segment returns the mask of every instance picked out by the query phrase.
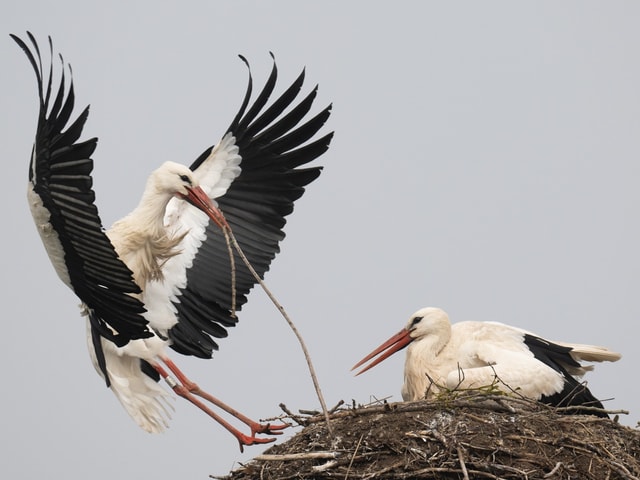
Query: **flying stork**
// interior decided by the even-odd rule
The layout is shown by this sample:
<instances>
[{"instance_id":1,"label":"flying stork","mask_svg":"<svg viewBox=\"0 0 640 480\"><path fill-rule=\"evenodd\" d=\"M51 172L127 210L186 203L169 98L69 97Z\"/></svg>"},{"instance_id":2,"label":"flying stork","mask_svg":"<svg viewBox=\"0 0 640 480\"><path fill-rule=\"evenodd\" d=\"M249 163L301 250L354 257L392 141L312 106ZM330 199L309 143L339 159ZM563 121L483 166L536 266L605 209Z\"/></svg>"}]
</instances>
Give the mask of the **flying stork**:
<instances>
[{"instance_id":1,"label":"flying stork","mask_svg":"<svg viewBox=\"0 0 640 480\"><path fill-rule=\"evenodd\" d=\"M241 446L274 441L256 434L278 434L286 425L260 424L240 414L190 381L167 356L166 346L181 354L207 359L219 348L214 338L224 338L237 322L233 305L239 310L256 281L237 256L235 286L232 290L230 259L222 228L230 227L247 258L261 278L268 269L284 236L285 217L293 211L293 202L303 195L305 187L319 176L322 167L306 165L327 151L333 133L311 140L329 118L331 104L306 121L316 95L317 86L301 100L295 100L304 82L304 70L279 97L267 105L277 80L275 60L266 84L251 104L252 78L249 70L248 86L241 107L217 146L209 147L188 167L167 161L150 175L138 206L108 230L103 229L94 200L91 175L97 138L79 141L88 113L88 106L72 121L75 95L72 78L65 86L65 63L60 55L62 69L58 89L52 88L53 66L53 44L49 37L51 64L46 74L38 45L32 33L26 32L32 47L18 37L10 35L26 54L36 74L39 97L38 123L29 168L28 200L35 224L59 278L82 300L82 313L86 317L88 346L94 367L136 423L144 430L155 433L165 430L170 415L167 408L168 392L157 384L163 377L175 393L202 409L236 437ZM241 433L199 398L220 407L249 426L251 435Z\"/></svg>"},{"instance_id":2,"label":"flying stork","mask_svg":"<svg viewBox=\"0 0 640 480\"><path fill-rule=\"evenodd\" d=\"M617 361L622 356L603 347L548 341L526 330L496 322L465 321L451 324L447 313L439 308L427 307L419 310L412 315L404 328L355 365L352 370L360 367L370 360L375 359L356 374L361 374L407 346L402 393L403 401L415 401L432 397L443 389L460 389L477 388L493 385L507 393L514 393L555 406L576 407L567 411L580 412L579 406L591 406L597 409L585 411L606 417L602 405L579 379L594 367L579 362Z\"/></svg>"}]
</instances>

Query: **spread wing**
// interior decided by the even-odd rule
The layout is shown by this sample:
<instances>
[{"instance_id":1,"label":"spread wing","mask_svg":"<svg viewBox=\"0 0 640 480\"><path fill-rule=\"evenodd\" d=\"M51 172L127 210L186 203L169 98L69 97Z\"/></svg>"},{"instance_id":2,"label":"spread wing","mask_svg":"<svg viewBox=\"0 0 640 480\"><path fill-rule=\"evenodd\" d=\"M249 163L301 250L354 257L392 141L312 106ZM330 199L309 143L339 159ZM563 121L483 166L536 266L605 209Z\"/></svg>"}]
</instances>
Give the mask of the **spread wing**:
<instances>
[{"instance_id":1,"label":"spread wing","mask_svg":"<svg viewBox=\"0 0 640 480\"><path fill-rule=\"evenodd\" d=\"M317 93L317 86L301 99L297 99L305 79L304 70L282 94L269 104L277 79L276 61L265 85L251 104L252 80L250 72L248 86L241 107L219 144L204 151L191 166L199 178L202 187L218 203L245 254L262 279L278 251L287 217L293 210L295 201L303 195L306 186L320 175L321 166L306 166L328 149L333 133L313 139L330 115L331 105L307 119ZM226 337L227 329L238 322L231 312L232 300L230 259L225 238L215 225L209 225L205 216L174 201L166 213L168 223L188 232L182 257L167 268L178 268L177 263L185 267L177 283L170 287L178 322L168 331L174 351L207 359L218 346L212 338ZM236 278L236 304L238 311L247 300L247 295L256 282L235 252Z\"/></svg>"},{"instance_id":2,"label":"spread wing","mask_svg":"<svg viewBox=\"0 0 640 480\"><path fill-rule=\"evenodd\" d=\"M29 201L36 224L55 269L60 277L77 295L87 307L94 335L94 343L98 338L98 334L122 346L130 340L152 336L143 317L144 306L133 294L141 293L133 279L132 273L120 259L105 233L96 207L91 175L93 164L91 157L97 145L97 138L79 141L88 113L87 106L75 120L71 120L74 103L73 81L69 79L69 87L66 91L64 62L61 56L62 70L57 91L52 90L53 64L53 51L51 39L49 43L52 59L46 81L39 47L31 33L27 33L33 49L17 36L10 35L26 54L36 74L39 97L38 123L29 170Z\"/></svg>"}]
</instances>

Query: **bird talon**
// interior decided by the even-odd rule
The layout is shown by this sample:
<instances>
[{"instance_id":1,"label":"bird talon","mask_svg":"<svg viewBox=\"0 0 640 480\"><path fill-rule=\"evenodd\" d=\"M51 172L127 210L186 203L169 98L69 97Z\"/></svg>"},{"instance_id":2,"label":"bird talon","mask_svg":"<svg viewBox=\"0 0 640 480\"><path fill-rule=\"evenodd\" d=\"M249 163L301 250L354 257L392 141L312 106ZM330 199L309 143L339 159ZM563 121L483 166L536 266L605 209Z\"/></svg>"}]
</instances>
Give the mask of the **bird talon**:
<instances>
[{"instance_id":1,"label":"bird talon","mask_svg":"<svg viewBox=\"0 0 640 480\"><path fill-rule=\"evenodd\" d=\"M280 431L290 427L291 425L287 423L277 425L273 425L269 423L265 424L258 424L251 429L252 436L255 436L257 434L280 435L284 432Z\"/></svg>"},{"instance_id":2,"label":"bird talon","mask_svg":"<svg viewBox=\"0 0 640 480\"><path fill-rule=\"evenodd\" d=\"M241 453L244 452L244 446L249 446L257 444L265 444L273 442L277 439L273 438L258 438L254 436L248 436L243 434L239 434L238 439Z\"/></svg>"}]
</instances>

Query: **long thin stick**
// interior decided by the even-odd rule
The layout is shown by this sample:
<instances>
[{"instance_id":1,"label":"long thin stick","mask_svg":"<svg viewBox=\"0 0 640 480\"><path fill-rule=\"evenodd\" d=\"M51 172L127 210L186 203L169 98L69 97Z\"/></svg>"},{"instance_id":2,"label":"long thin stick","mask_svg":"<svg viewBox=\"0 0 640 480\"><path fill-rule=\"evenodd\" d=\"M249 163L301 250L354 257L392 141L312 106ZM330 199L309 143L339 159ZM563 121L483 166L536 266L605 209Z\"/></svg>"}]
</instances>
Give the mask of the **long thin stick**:
<instances>
[{"instance_id":1,"label":"long thin stick","mask_svg":"<svg viewBox=\"0 0 640 480\"><path fill-rule=\"evenodd\" d=\"M352 465L362 441L363 437L364 434L361 434L350 461L345 474L344 480L347 480L349 474L351 469Z\"/></svg>"},{"instance_id":2,"label":"long thin stick","mask_svg":"<svg viewBox=\"0 0 640 480\"><path fill-rule=\"evenodd\" d=\"M464 480L469 480L469 476L468 473L464 459L463 453L461 448L458 444L457 449L458 457L460 466L462 471Z\"/></svg>"},{"instance_id":3,"label":"long thin stick","mask_svg":"<svg viewBox=\"0 0 640 480\"><path fill-rule=\"evenodd\" d=\"M234 247L245 264L256 280L260 285L270 299L281 313L287 322L297 338L303 351L317 395L323 411L329 434L333 436L333 432L328 411L310 356L305 343L301 335L283 307L277 300L257 273L245 255L232 232L229 226L224 227L226 237L230 239Z\"/></svg>"},{"instance_id":4,"label":"long thin stick","mask_svg":"<svg viewBox=\"0 0 640 480\"><path fill-rule=\"evenodd\" d=\"M253 460L260 461L291 461L311 459L334 459L339 456L339 452L320 451L322 452L309 452L286 454L264 454L254 457Z\"/></svg>"},{"instance_id":5,"label":"long thin stick","mask_svg":"<svg viewBox=\"0 0 640 480\"><path fill-rule=\"evenodd\" d=\"M232 235L230 227L223 229L227 246L229 256L231 273L231 315L234 319L236 316L236 279L235 258L232 249L230 239L230 235Z\"/></svg>"}]
</instances>

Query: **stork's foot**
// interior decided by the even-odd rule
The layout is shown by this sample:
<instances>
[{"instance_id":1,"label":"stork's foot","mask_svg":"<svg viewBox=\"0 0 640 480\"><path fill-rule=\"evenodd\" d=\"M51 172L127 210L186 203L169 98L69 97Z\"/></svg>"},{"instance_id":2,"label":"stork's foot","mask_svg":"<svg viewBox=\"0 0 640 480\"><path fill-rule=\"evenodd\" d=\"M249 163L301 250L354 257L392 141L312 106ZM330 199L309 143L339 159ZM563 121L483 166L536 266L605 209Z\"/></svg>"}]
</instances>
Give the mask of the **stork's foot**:
<instances>
[{"instance_id":1,"label":"stork's foot","mask_svg":"<svg viewBox=\"0 0 640 480\"><path fill-rule=\"evenodd\" d=\"M273 442L277 439L273 438L258 438L253 435L249 436L238 432L235 435L239 443L240 451L243 452L244 450L244 446L249 446L257 444L265 444Z\"/></svg>"},{"instance_id":2,"label":"stork's foot","mask_svg":"<svg viewBox=\"0 0 640 480\"><path fill-rule=\"evenodd\" d=\"M170 376L159 363L154 362L152 365L167 382L176 394L186 399L199 408L225 428L238 440L242 452L243 447L258 444L272 443L276 438L256 438L257 434L276 435L281 435L283 429L290 427L290 424L285 423L274 425L267 423L259 423L247 417L202 389L194 382L187 378L181 370L166 356L159 357L176 376L177 380ZM251 432L250 436L242 433L201 401L196 396L201 398L220 408L247 425Z\"/></svg>"},{"instance_id":3,"label":"stork's foot","mask_svg":"<svg viewBox=\"0 0 640 480\"><path fill-rule=\"evenodd\" d=\"M286 423L275 425L268 423L264 424L255 422L251 422L250 427L252 436L255 436L256 434L281 435L283 430L291 426L291 425Z\"/></svg>"}]
</instances>

